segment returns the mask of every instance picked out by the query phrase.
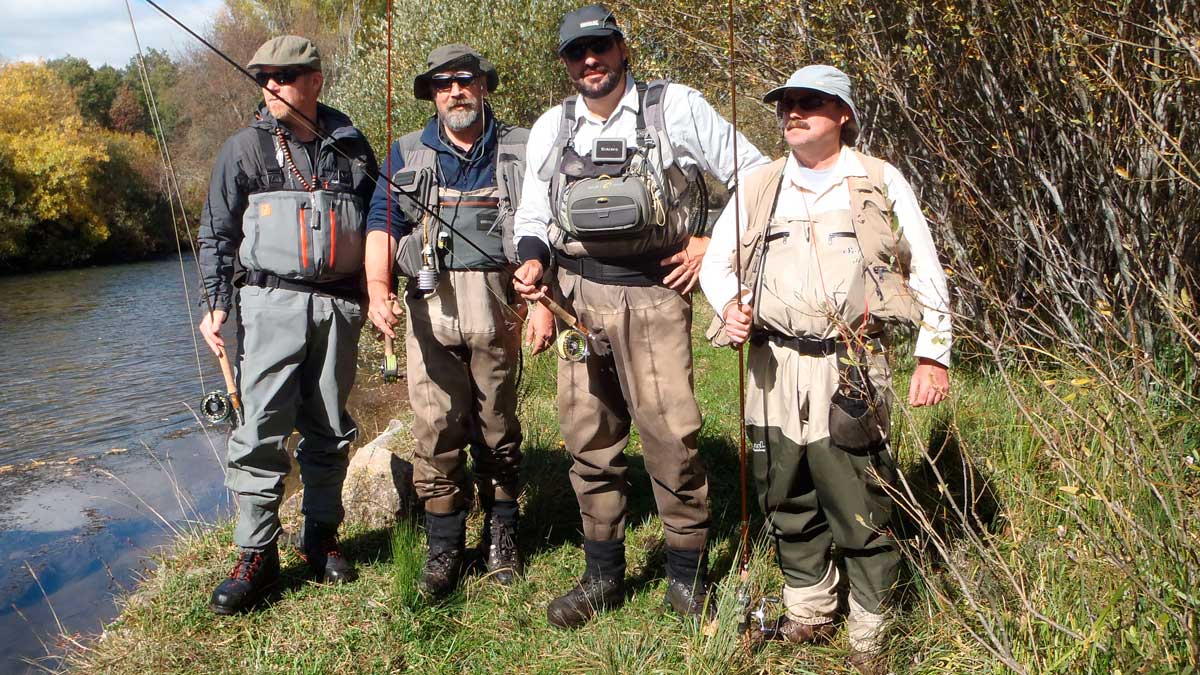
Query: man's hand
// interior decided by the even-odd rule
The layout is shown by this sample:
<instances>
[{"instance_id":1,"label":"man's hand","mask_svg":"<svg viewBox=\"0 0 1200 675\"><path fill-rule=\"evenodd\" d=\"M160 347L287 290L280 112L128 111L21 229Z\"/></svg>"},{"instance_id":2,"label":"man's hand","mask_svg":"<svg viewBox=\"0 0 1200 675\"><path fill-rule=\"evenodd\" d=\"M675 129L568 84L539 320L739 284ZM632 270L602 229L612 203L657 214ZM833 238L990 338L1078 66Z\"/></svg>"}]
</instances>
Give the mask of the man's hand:
<instances>
[{"instance_id":1,"label":"man's hand","mask_svg":"<svg viewBox=\"0 0 1200 675\"><path fill-rule=\"evenodd\" d=\"M372 323L383 335L395 339L394 327L399 324L399 317L403 315L403 310L395 294L388 292L371 292L368 310L368 316Z\"/></svg>"},{"instance_id":2,"label":"man's hand","mask_svg":"<svg viewBox=\"0 0 1200 675\"><path fill-rule=\"evenodd\" d=\"M227 317L227 312L223 310L214 310L203 318L198 327L205 341L216 356L220 357L221 354L224 349L224 341L220 334L220 330Z\"/></svg>"},{"instance_id":3,"label":"man's hand","mask_svg":"<svg viewBox=\"0 0 1200 675\"><path fill-rule=\"evenodd\" d=\"M541 262L535 259L531 259L524 262L513 274L513 285L515 290L525 299L529 301L536 301L545 296L548 290L546 286L539 286L544 270Z\"/></svg>"},{"instance_id":4,"label":"man's hand","mask_svg":"<svg viewBox=\"0 0 1200 675\"><path fill-rule=\"evenodd\" d=\"M535 355L547 349L553 344L555 332L555 322L553 314L545 307L539 303L532 305L526 322L525 337L525 344L530 347Z\"/></svg>"},{"instance_id":5,"label":"man's hand","mask_svg":"<svg viewBox=\"0 0 1200 675\"><path fill-rule=\"evenodd\" d=\"M691 236L682 251L660 261L661 266L677 265L663 280L664 285L682 294L686 294L692 290L697 282L702 259L708 247L710 239L706 237Z\"/></svg>"},{"instance_id":6,"label":"man's hand","mask_svg":"<svg viewBox=\"0 0 1200 675\"><path fill-rule=\"evenodd\" d=\"M910 386L908 401L911 406L917 407L937 405L948 396L950 386L948 370L945 366L931 359L920 358L919 363L913 374Z\"/></svg>"},{"instance_id":7,"label":"man's hand","mask_svg":"<svg viewBox=\"0 0 1200 675\"><path fill-rule=\"evenodd\" d=\"M752 306L731 301L725 308L722 315L725 331L734 345L742 345L748 338L750 333L752 317Z\"/></svg>"}]
</instances>

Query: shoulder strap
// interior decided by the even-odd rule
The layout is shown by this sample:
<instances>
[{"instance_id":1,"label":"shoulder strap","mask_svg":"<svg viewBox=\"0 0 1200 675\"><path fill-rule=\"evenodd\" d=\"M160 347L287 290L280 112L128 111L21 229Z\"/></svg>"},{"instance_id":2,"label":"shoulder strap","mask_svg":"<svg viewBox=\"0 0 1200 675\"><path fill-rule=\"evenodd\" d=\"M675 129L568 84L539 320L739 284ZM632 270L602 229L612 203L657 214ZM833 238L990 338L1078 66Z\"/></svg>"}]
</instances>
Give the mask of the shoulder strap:
<instances>
[{"instance_id":1,"label":"shoulder strap","mask_svg":"<svg viewBox=\"0 0 1200 675\"><path fill-rule=\"evenodd\" d=\"M886 186L884 180L884 171L886 163L884 160L868 155L854 148L853 152L862 164L867 173L867 179L870 184L882 194L886 196Z\"/></svg>"},{"instance_id":2,"label":"shoulder strap","mask_svg":"<svg viewBox=\"0 0 1200 675\"><path fill-rule=\"evenodd\" d=\"M275 160L277 151L274 134L267 130L259 128L256 133L262 157L262 163L264 175L261 179L257 192L276 190L280 189L286 184L283 169Z\"/></svg>"}]
</instances>

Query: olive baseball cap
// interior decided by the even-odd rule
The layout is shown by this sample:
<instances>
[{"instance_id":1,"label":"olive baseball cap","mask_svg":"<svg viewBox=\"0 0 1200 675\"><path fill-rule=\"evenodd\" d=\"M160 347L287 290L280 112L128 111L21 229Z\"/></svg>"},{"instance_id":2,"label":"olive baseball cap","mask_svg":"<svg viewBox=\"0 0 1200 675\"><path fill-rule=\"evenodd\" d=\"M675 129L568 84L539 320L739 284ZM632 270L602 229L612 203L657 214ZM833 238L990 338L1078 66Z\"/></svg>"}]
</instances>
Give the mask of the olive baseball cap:
<instances>
[{"instance_id":1,"label":"olive baseball cap","mask_svg":"<svg viewBox=\"0 0 1200 675\"><path fill-rule=\"evenodd\" d=\"M309 39L293 35L287 35L274 38L264 43L254 54L247 65L248 70L266 66L282 67L291 66L296 66L318 71L322 69L320 54L315 44Z\"/></svg>"},{"instance_id":2,"label":"olive baseball cap","mask_svg":"<svg viewBox=\"0 0 1200 675\"><path fill-rule=\"evenodd\" d=\"M624 35L612 12L599 3L582 7L567 13L562 18L559 29L559 44L557 50L559 54L573 41L584 38L601 38L615 35L623 39Z\"/></svg>"},{"instance_id":3,"label":"olive baseball cap","mask_svg":"<svg viewBox=\"0 0 1200 675\"><path fill-rule=\"evenodd\" d=\"M770 90L763 97L764 103L773 103L779 100L788 89L807 89L837 97L847 105L851 112L851 118L843 129L849 129L850 143L858 136L860 119L853 97L851 79L842 71L830 65L808 65L794 72L785 83Z\"/></svg>"},{"instance_id":4,"label":"olive baseball cap","mask_svg":"<svg viewBox=\"0 0 1200 675\"><path fill-rule=\"evenodd\" d=\"M415 98L422 100L434 100L430 80L434 74L455 68L471 71L485 76L489 93L495 92L499 85L499 77L495 66L469 45L459 43L440 46L431 51L426 62L426 70L414 78L413 89Z\"/></svg>"}]
</instances>

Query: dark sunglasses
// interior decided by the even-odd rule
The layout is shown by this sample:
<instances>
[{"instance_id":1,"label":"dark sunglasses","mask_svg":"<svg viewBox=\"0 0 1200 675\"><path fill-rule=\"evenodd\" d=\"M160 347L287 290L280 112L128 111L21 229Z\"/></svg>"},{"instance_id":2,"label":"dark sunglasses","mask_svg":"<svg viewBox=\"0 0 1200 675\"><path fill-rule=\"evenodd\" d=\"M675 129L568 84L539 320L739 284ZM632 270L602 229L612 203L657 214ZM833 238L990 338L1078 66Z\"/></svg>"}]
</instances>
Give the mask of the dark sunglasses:
<instances>
[{"instance_id":1,"label":"dark sunglasses","mask_svg":"<svg viewBox=\"0 0 1200 675\"><path fill-rule=\"evenodd\" d=\"M476 80L477 75L467 72L460 72L452 75L448 74L441 74L433 75L430 79L432 88L436 91L445 91L452 88L453 83L457 83L462 88L469 87Z\"/></svg>"},{"instance_id":2,"label":"dark sunglasses","mask_svg":"<svg viewBox=\"0 0 1200 675\"><path fill-rule=\"evenodd\" d=\"M600 56L608 52L615 44L615 39L611 36L602 38L598 38L587 40L576 40L562 50L562 55L567 59L573 61L578 61L584 58L589 51L595 55Z\"/></svg>"},{"instance_id":3,"label":"dark sunglasses","mask_svg":"<svg viewBox=\"0 0 1200 675\"><path fill-rule=\"evenodd\" d=\"M831 100L835 100L835 97L822 96L818 94L810 94L794 97L787 97L781 98L778 102L781 110L789 110L793 108L798 108L803 111L814 111L819 109Z\"/></svg>"},{"instance_id":4,"label":"dark sunglasses","mask_svg":"<svg viewBox=\"0 0 1200 675\"><path fill-rule=\"evenodd\" d=\"M280 85L288 85L293 83L300 77L311 71L300 69L291 69L272 72L255 72L254 79L261 88L266 88L272 79Z\"/></svg>"}]
</instances>

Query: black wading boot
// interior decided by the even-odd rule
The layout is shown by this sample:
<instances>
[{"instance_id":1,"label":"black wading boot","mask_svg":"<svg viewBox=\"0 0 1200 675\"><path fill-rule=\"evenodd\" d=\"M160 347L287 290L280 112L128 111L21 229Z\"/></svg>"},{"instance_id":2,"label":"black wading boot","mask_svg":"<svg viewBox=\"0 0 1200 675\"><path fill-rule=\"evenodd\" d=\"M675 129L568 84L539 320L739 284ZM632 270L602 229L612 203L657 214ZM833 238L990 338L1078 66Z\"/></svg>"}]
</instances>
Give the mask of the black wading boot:
<instances>
[{"instance_id":1,"label":"black wading boot","mask_svg":"<svg viewBox=\"0 0 1200 675\"><path fill-rule=\"evenodd\" d=\"M421 579L421 591L434 600L440 600L451 594L458 586L464 566L464 561L466 510L461 510L447 514L435 514L427 512L425 516L428 547L428 553Z\"/></svg>"},{"instance_id":2,"label":"black wading boot","mask_svg":"<svg viewBox=\"0 0 1200 675\"><path fill-rule=\"evenodd\" d=\"M502 585L512 585L523 573L523 560L517 545L518 506L516 500L498 500L493 505L485 520L481 544L486 565L490 578Z\"/></svg>"},{"instance_id":3,"label":"black wading boot","mask_svg":"<svg viewBox=\"0 0 1200 675\"><path fill-rule=\"evenodd\" d=\"M624 599L625 552L623 540L611 541L588 541L583 544L586 563L584 574L575 587L549 604L546 617L552 625L562 628L573 628L584 624L592 618L596 613L620 606Z\"/></svg>"},{"instance_id":4,"label":"black wading boot","mask_svg":"<svg viewBox=\"0 0 1200 675\"><path fill-rule=\"evenodd\" d=\"M354 581L357 577L356 570L350 561L341 553L337 535L337 526L326 525L306 519L302 531L302 545L300 551L301 557L307 562L317 579L329 584L339 584Z\"/></svg>"},{"instance_id":5,"label":"black wading boot","mask_svg":"<svg viewBox=\"0 0 1200 675\"><path fill-rule=\"evenodd\" d=\"M668 584L664 600L665 604L678 614L686 618L695 617L708 621L715 619L716 613L715 602L708 602L707 567L703 550L685 550L668 548L667 557Z\"/></svg>"},{"instance_id":6,"label":"black wading boot","mask_svg":"<svg viewBox=\"0 0 1200 675\"><path fill-rule=\"evenodd\" d=\"M213 592L210 601L210 610L219 615L232 615L250 607L261 598L268 589L278 581L280 570L279 558L277 545L273 543L261 551L242 549L239 558L229 576Z\"/></svg>"}]
</instances>

